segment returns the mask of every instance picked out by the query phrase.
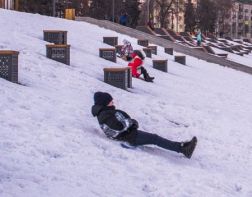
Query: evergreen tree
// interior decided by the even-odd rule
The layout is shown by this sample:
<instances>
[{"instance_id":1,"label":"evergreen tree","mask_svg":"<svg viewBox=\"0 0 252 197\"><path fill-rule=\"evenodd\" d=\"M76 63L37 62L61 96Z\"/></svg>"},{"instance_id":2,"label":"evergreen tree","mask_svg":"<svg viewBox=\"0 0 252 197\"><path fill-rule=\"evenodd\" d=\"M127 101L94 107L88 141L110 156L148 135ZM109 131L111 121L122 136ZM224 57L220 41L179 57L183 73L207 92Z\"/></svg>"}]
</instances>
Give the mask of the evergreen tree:
<instances>
[{"instance_id":1,"label":"evergreen tree","mask_svg":"<svg viewBox=\"0 0 252 197\"><path fill-rule=\"evenodd\" d=\"M113 11L114 13L114 20L115 22L118 21L118 18L122 9L122 0L92 0L89 11L90 11L90 16L94 18L101 19L107 19L112 21L113 19ZM113 2L114 4L114 12L113 9Z\"/></svg>"},{"instance_id":2,"label":"evergreen tree","mask_svg":"<svg viewBox=\"0 0 252 197\"><path fill-rule=\"evenodd\" d=\"M91 3L89 11L90 16L94 18L101 19L107 19L112 21L113 19L113 11L114 13L115 21L116 22L120 21L119 20L120 15L124 12L126 12L130 18L129 23L128 25L132 27L136 27L140 12L139 8L139 4L138 0L125 0L127 1L119 0L93 0ZM113 10L113 1L114 3L114 11Z\"/></svg>"},{"instance_id":3,"label":"evergreen tree","mask_svg":"<svg viewBox=\"0 0 252 197\"><path fill-rule=\"evenodd\" d=\"M197 19L199 23L198 26L203 32L211 32L211 33L215 32L217 17L218 12L216 3L212 0L200 0L197 9Z\"/></svg>"},{"instance_id":4,"label":"evergreen tree","mask_svg":"<svg viewBox=\"0 0 252 197\"><path fill-rule=\"evenodd\" d=\"M69 0L67 1L61 1L61 2L63 5L63 9L70 8L76 9L75 10L76 17L77 16L83 16L88 15L89 8L88 5L88 0ZM62 10L63 12L65 11L63 10Z\"/></svg>"},{"instance_id":5,"label":"evergreen tree","mask_svg":"<svg viewBox=\"0 0 252 197\"><path fill-rule=\"evenodd\" d=\"M42 0L20 0L19 3L19 7L20 11L23 11L33 13L38 13L44 15L52 15L52 1Z\"/></svg>"},{"instance_id":6,"label":"evergreen tree","mask_svg":"<svg viewBox=\"0 0 252 197\"><path fill-rule=\"evenodd\" d=\"M108 9L106 1L102 0L93 0L90 6L90 16L94 18L101 19L105 19L108 12Z\"/></svg>"},{"instance_id":7,"label":"evergreen tree","mask_svg":"<svg viewBox=\"0 0 252 197\"><path fill-rule=\"evenodd\" d=\"M215 0L218 5L217 10L218 8L218 22L219 30L221 34L228 33L231 29L229 22L227 19L230 18L231 14L232 5L232 0L224 0L217 2L217 0Z\"/></svg>"},{"instance_id":8,"label":"evergreen tree","mask_svg":"<svg viewBox=\"0 0 252 197\"><path fill-rule=\"evenodd\" d=\"M192 0L188 0L188 1L185 8L185 16L184 14L185 20L185 31L193 32L196 27L196 16L195 9L191 1Z\"/></svg>"},{"instance_id":9,"label":"evergreen tree","mask_svg":"<svg viewBox=\"0 0 252 197\"><path fill-rule=\"evenodd\" d=\"M141 10L140 12L139 8L140 2L139 4L138 0L129 0L125 2L125 9L130 19L128 26L133 27L133 28L137 26L138 21Z\"/></svg>"}]
</instances>

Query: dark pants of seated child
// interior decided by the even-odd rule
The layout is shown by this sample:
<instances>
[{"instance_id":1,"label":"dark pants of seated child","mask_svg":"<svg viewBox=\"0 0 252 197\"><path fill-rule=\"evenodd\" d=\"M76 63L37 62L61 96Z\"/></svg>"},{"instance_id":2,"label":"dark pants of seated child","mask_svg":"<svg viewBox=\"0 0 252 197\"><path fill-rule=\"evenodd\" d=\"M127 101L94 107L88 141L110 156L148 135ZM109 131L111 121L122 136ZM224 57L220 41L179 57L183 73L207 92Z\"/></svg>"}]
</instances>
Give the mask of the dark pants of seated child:
<instances>
[{"instance_id":1,"label":"dark pants of seated child","mask_svg":"<svg viewBox=\"0 0 252 197\"><path fill-rule=\"evenodd\" d=\"M144 145L155 145L165 149L177 152L181 152L181 143L172 141L169 140L161 137L156 134L149 133L142 131L138 130L134 130L136 131L133 131L134 135L131 135L130 139L127 140L127 136L125 140L126 141L128 141L131 145L135 146Z\"/></svg>"},{"instance_id":2,"label":"dark pants of seated child","mask_svg":"<svg viewBox=\"0 0 252 197\"><path fill-rule=\"evenodd\" d=\"M129 61L133 60L132 59L132 57L130 56L126 56L126 60Z\"/></svg>"}]
</instances>

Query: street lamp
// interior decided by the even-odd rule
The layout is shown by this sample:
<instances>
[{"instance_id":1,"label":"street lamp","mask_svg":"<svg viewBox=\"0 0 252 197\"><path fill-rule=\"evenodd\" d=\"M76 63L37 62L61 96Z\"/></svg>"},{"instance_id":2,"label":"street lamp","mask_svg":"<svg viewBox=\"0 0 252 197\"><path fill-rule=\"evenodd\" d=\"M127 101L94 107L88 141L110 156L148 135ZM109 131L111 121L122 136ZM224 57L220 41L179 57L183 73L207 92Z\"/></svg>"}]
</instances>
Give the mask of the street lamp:
<instances>
[{"instance_id":1,"label":"street lamp","mask_svg":"<svg viewBox=\"0 0 252 197\"><path fill-rule=\"evenodd\" d=\"M150 0L147 0L147 20L146 25L150 20Z\"/></svg>"},{"instance_id":2,"label":"street lamp","mask_svg":"<svg viewBox=\"0 0 252 197\"><path fill-rule=\"evenodd\" d=\"M112 0L112 21L115 22L115 0Z\"/></svg>"},{"instance_id":3,"label":"street lamp","mask_svg":"<svg viewBox=\"0 0 252 197\"><path fill-rule=\"evenodd\" d=\"M177 11L176 15L178 16L176 16L177 20L176 22L177 22L176 28L176 32L178 32L179 18L179 1L177 0L176 5L177 3L177 9L176 13Z\"/></svg>"},{"instance_id":4,"label":"street lamp","mask_svg":"<svg viewBox=\"0 0 252 197\"><path fill-rule=\"evenodd\" d=\"M56 14L56 13L55 9L56 11L55 2L56 4L55 0L52 0L53 6L53 13L52 14L54 18Z\"/></svg>"}]
</instances>

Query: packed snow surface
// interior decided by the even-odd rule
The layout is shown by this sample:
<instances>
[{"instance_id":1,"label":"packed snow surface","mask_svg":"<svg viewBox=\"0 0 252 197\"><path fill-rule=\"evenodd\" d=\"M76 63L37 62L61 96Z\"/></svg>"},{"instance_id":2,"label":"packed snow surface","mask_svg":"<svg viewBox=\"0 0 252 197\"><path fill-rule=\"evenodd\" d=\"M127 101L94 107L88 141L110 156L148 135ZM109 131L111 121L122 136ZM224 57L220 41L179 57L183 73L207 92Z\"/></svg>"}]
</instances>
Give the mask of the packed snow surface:
<instances>
[{"instance_id":1,"label":"packed snow surface","mask_svg":"<svg viewBox=\"0 0 252 197\"><path fill-rule=\"evenodd\" d=\"M136 39L87 23L4 10L0 9L0 50L19 50L19 85L0 78L0 197L7 197L113 197L166 197L170 196L177 197L252 196L252 76L248 74L190 57L186 55L186 66L174 62L174 57L166 54L162 47L158 47L158 54L153 59L168 59L168 74L152 68L152 60L146 57L144 64L150 74L155 77L154 83L148 83L138 79L133 79L133 88L126 91L111 86L103 82L103 67L127 66L127 62L117 59L117 64L99 58L99 48L111 47L103 43L103 36L118 36L121 44L123 39L128 39L135 49L140 49ZM141 130L155 133L174 141L190 140L193 136L198 136L198 144L191 159L186 159L183 155L151 146L140 147L134 150L121 148L119 142L108 139L100 129L96 119L90 114L93 103L93 94L97 91L109 92L113 97L117 108L125 111L133 118L138 120ZM68 30L68 42L71 46L71 62L70 66L46 58L46 46L47 42L43 41L43 30Z\"/></svg>"}]
</instances>

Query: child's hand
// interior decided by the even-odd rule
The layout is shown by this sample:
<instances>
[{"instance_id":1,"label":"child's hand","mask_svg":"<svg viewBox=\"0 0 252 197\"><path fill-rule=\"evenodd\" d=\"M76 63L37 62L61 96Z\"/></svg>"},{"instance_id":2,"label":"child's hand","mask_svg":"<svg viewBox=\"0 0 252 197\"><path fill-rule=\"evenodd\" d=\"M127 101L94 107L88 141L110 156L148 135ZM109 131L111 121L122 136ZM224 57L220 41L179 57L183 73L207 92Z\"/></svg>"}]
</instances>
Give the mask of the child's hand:
<instances>
[{"instance_id":1,"label":"child's hand","mask_svg":"<svg viewBox=\"0 0 252 197\"><path fill-rule=\"evenodd\" d=\"M138 129L139 125L137 121L134 119L132 119L133 125L132 123L131 129Z\"/></svg>"}]
</instances>

